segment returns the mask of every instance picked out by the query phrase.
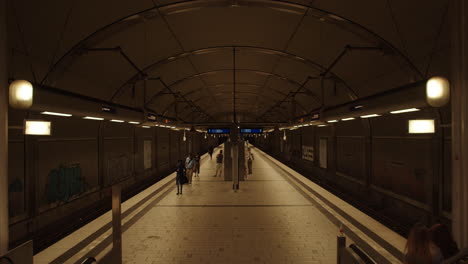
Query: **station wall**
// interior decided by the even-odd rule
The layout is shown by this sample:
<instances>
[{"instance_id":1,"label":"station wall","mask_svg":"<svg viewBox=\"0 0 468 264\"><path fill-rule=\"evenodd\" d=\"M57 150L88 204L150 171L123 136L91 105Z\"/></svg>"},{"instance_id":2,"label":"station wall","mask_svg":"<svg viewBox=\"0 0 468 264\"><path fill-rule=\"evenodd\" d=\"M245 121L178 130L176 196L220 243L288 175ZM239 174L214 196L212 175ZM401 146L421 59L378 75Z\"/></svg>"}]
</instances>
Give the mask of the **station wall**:
<instances>
[{"instance_id":1,"label":"station wall","mask_svg":"<svg viewBox=\"0 0 468 264\"><path fill-rule=\"evenodd\" d=\"M440 221L450 224L451 213L451 173L450 124L449 107L439 110L427 109L417 112L395 115L384 115L377 118L343 121L322 127L312 126L299 128L295 130L276 131L265 137L256 138L257 145L271 155L285 162L305 175L381 221L400 233L405 235L414 223L419 222L431 223ZM436 119L436 134L408 134L408 119ZM286 132L286 141L282 138Z\"/></svg>"},{"instance_id":2,"label":"station wall","mask_svg":"<svg viewBox=\"0 0 468 264\"><path fill-rule=\"evenodd\" d=\"M184 159L189 152L205 153L210 145L215 145L215 139L211 137L205 139L202 134L186 132L187 141L183 141L183 132L171 130L167 128L144 128L126 123L115 123L107 121L86 120L73 117L68 118L49 116L10 109L9 150L9 194L10 236L11 246L32 238L47 237L46 232L63 228L64 224L80 225L85 223L90 211L107 210L110 206L111 186L118 183L123 186L123 197L127 198L145 187L165 177L173 171L178 159ZM24 118L48 120L52 121L52 136L23 136L22 123Z\"/></svg>"}]
</instances>

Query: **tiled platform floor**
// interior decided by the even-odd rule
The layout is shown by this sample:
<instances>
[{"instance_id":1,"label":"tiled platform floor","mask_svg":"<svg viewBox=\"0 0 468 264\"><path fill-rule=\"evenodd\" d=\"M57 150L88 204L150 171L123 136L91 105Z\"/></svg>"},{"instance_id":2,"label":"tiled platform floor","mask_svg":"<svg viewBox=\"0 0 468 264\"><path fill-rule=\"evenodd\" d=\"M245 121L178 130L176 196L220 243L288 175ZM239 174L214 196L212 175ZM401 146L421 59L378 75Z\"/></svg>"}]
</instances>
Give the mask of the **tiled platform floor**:
<instances>
[{"instance_id":1,"label":"tiled platform floor","mask_svg":"<svg viewBox=\"0 0 468 264\"><path fill-rule=\"evenodd\" d=\"M403 251L406 240L383 225L285 165L259 150L254 150L256 158L254 162L254 175L245 182L240 182L240 189L237 193L232 190L232 183L213 177L215 164L205 154L202 160L202 173L200 178L194 178L193 185L184 187L184 195L177 197L173 173L124 202L122 206L123 253L124 263L336 263L336 237L338 233L338 226L342 226L348 239L348 245L355 241L359 246L379 263L386 264L399 263L403 256ZM88 256L96 257L101 264L115 263L110 253L112 246L111 212L109 211L34 256L34 264L80 264Z\"/></svg>"},{"instance_id":2,"label":"tiled platform floor","mask_svg":"<svg viewBox=\"0 0 468 264\"><path fill-rule=\"evenodd\" d=\"M202 165L200 178L194 178L192 186L184 186L184 195L176 196L175 183L173 191L156 203L136 222L123 233L123 263L289 263L322 263L327 264L336 263L336 238L338 230L314 205L285 180L279 171L274 169L270 163L258 152L254 151L253 176L246 181L240 183L240 189L237 193L232 190L232 183L222 181L220 177L214 178L215 159L209 160Z\"/></svg>"}]
</instances>

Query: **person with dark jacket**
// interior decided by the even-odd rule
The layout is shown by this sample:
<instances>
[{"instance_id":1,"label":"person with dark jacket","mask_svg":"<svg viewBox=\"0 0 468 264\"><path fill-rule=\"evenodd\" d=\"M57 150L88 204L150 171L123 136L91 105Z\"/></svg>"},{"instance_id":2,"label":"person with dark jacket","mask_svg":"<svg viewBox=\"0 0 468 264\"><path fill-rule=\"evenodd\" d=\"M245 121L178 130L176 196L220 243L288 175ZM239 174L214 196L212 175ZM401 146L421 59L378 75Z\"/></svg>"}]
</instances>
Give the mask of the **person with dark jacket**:
<instances>
[{"instance_id":1,"label":"person with dark jacket","mask_svg":"<svg viewBox=\"0 0 468 264\"><path fill-rule=\"evenodd\" d=\"M223 176L222 175L223 158L223 153L221 149L219 153L216 157L216 171L214 176L212 177L217 177L219 173L219 177Z\"/></svg>"},{"instance_id":2,"label":"person with dark jacket","mask_svg":"<svg viewBox=\"0 0 468 264\"><path fill-rule=\"evenodd\" d=\"M198 152L198 155L197 153L194 159L194 172L195 176L193 177L199 177L200 171L200 162L201 158L199 157L201 156Z\"/></svg>"},{"instance_id":3,"label":"person with dark jacket","mask_svg":"<svg viewBox=\"0 0 468 264\"><path fill-rule=\"evenodd\" d=\"M214 149L213 146L210 146L208 150L208 154L210 155L210 160L212 160L212 157Z\"/></svg>"},{"instance_id":4,"label":"person with dark jacket","mask_svg":"<svg viewBox=\"0 0 468 264\"><path fill-rule=\"evenodd\" d=\"M182 188L183 184L187 183L186 170L182 160L179 160L177 164L176 171L176 179L177 191L177 195L182 195Z\"/></svg>"}]
</instances>

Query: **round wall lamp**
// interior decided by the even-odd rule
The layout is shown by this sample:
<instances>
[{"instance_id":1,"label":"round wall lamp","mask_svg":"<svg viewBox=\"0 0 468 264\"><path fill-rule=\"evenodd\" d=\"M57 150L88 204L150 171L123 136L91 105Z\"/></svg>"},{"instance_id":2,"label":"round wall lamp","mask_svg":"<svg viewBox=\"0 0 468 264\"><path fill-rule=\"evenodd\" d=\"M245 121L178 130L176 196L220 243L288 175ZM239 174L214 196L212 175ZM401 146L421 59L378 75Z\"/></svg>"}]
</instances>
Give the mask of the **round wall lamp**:
<instances>
[{"instance_id":1,"label":"round wall lamp","mask_svg":"<svg viewBox=\"0 0 468 264\"><path fill-rule=\"evenodd\" d=\"M433 77L428 80L426 84L426 100L429 105L433 107L441 107L448 103L450 99L450 85L447 79L443 77L437 76L438 77Z\"/></svg>"},{"instance_id":2,"label":"round wall lamp","mask_svg":"<svg viewBox=\"0 0 468 264\"><path fill-rule=\"evenodd\" d=\"M31 107L33 103L33 88L32 84L28 81L24 80L15 80L10 84L9 89L9 103L11 107L19 109L27 109Z\"/></svg>"}]
</instances>

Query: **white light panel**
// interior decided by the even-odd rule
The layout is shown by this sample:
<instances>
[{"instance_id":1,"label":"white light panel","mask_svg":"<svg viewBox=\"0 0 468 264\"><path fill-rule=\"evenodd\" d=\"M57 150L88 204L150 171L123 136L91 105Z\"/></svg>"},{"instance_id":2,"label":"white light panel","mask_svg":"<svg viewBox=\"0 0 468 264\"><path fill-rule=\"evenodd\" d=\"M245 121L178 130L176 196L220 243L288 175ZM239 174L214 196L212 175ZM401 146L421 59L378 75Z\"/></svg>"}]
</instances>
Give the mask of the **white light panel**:
<instances>
[{"instance_id":1,"label":"white light panel","mask_svg":"<svg viewBox=\"0 0 468 264\"><path fill-rule=\"evenodd\" d=\"M23 132L27 135L50 135L51 133L51 122L49 121L38 121L26 120L25 123L25 132Z\"/></svg>"},{"instance_id":2,"label":"white light panel","mask_svg":"<svg viewBox=\"0 0 468 264\"><path fill-rule=\"evenodd\" d=\"M41 114L49 115L60 116L65 117L69 117L73 116L71 114L61 113L54 112L44 111L45 112L41 112Z\"/></svg>"},{"instance_id":3,"label":"white light panel","mask_svg":"<svg viewBox=\"0 0 468 264\"><path fill-rule=\"evenodd\" d=\"M409 133L412 134L431 133L435 133L435 131L434 120L430 119L425 119L427 120L409 120Z\"/></svg>"}]
</instances>

